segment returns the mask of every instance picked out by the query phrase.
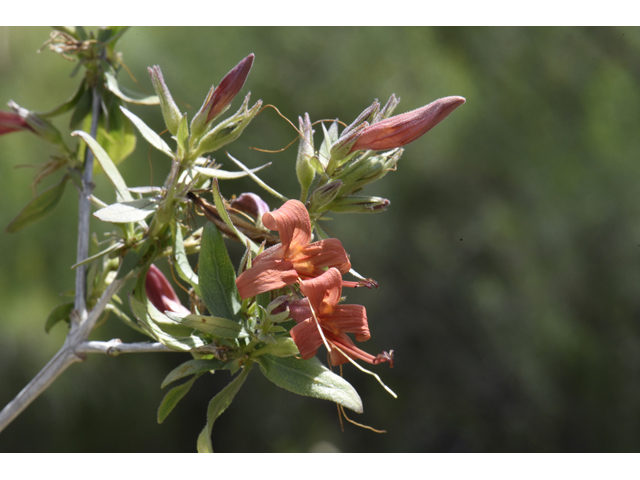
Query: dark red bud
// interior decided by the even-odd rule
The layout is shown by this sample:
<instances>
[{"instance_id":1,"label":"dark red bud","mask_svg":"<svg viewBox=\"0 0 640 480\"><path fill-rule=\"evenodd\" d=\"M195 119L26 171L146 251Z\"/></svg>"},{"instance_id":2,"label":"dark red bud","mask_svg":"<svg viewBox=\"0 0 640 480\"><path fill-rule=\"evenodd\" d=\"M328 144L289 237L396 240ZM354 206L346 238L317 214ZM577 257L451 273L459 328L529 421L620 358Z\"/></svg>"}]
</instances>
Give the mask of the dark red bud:
<instances>
[{"instance_id":1,"label":"dark red bud","mask_svg":"<svg viewBox=\"0 0 640 480\"><path fill-rule=\"evenodd\" d=\"M207 123L221 113L234 98L242 88L251 69L255 55L251 53L236 65L222 80L212 93L208 103L208 107Z\"/></svg>"}]
</instances>

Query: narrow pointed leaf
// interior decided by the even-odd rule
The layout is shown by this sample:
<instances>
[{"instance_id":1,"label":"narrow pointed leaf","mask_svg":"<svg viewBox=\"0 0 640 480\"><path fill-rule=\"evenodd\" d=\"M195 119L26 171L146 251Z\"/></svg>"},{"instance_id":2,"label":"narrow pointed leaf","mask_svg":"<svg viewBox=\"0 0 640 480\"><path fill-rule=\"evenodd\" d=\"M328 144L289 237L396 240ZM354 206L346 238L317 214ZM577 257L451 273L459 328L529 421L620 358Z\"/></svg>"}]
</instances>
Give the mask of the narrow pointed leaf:
<instances>
[{"instance_id":1,"label":"narrow pointed leaf","mask_svg":"<svg viewBox=\"0 0 640 480\"><path fill-rule=\"evenodd\" d=\"M266 167L271 165L271 162L268 163L254 169L251 169L247 171L235 172L225 171L220 169L200 167L197 166L193 169L206 176L211 177L222 179L232 179L241 178L247 176L251 174L259 171Z\"/></svg>"},{"instance_id":2,"label":"narrow pointed leaf","mask_svg":"<svg viewBox=\"0 0 640 480\"><path fill-rule=\"evenodd\" d=\"M201 292L197 275L192 269L187 257L185 249L182 231L180 227L176 228L176 224L171 224L172 235L174 240L174 264L179 276L193 287L197 295L201 298Z\"/></svg>"},{"instance_id":3,"label":"narrow pointed leaf","mask_svg":"<svg viewBox=\"0 0 640 480\"><path fill-rule=\"evenodd\" d=\"M96 140L92 138L89 134L83 131L78 130L71 133L72 136L80 136L87 144L93 152L96 159L100 164L103 170L114 186L116 190L118 201L130 201L134 199L128 190L125 182L119 171L109 156Z\"/></svg>"},{"instance_id":4,"label":"narrow pointed leaf","mask_svg":"<svg viewBox=\"0 0 640 480\"><path fill-rule=\"evenodd\" d=\"M194 359L185 362L174 369L166 376L161 385L161 388L163 388L171 383L187 376L220 369L224 366L223 362L217 359Z\"/></svg>"},{"instance_id":5,"label":"narrow pointed leaf","mask_svg":"<svg viewBox=\"0 0 640 480\"><path fill-rule=\"evenodd\" d=\"M288 201L288 198L279 193L269 186L258 177L254 173L238 160L233 157L227 152L227 156L242 169L259 185L264 189L276 197L284 201Z\"/></svg>"},{"instance_id":6,"label":"narrow pointed leaf","mask_svg":"<svg viewBox=\"0 0 640 480\"><path fill-rule=\"evenodd\" d=\"M308 360L304 360L293 357L276 357L268 354L256 358L262 372L270 381L283 388L297 394L332 401L359 413L363 411L362 402L357 392L346 380L330 371L315 357Z\"/></svg>"},{"instance_id":7,"label":"narrow pointed leaf","mask_svg":"<svg viewBox=\"0 0 640 480\"><path fill-rule=\"evenodd\" d=\"M218 416L226 410L243 384L250 371L252 364L248 362L240 374L233 380L210 401L207 411L207 421L204 428L200 434L197 441L197 449L199 453L212 453L213 451L211 440L211 434L214 423Z\"/></svg>"},{"instance_id":8,"label":"narrow pointed leaf","mask_svg":"<svg viewBox=\"0 0 640 480\"><path fill-rule=\"evenodd\" d=\"M225 244L219 231L213 223L207 222L204 228L201 243L201 248L199 258L199 283L203 299L211 315L240 322L240 314L241 302L235 281L236 277L234 268L229 257Z\"/></svg>"},{"instance_id":9,"label":"narrow pointed leaf","mask_svg":"<svg viewBox=\"0 0 640 480\"><path fill-rule=\"evenodd\" d=\"M217 178L212 179L212 192L215 205L216 205L217 211L223 221L240 240L245 246L249 245L252 252L257 254L260 247L238 230L231 220L226 209L220 192Z\"/></svg>"},{"instance_id":10,"label":"narrow pointed leaf","mask_svg":"<svg viewBox=\"0 0 640 480\"><path fill-rule=\"evenodd\" d=\"M49 333L52 327L59 322L62 321L70 322L70 315L74 307L74 302L69 302L57 306L50 314L45 323L45 327L44 328L46 333Z\"/></svg>"},{"instance_id":11,"label":"narrow pointed leaf","mask_svg":"<svg viewBox=\"0 0 640 480\"><path fill-rule=\"evenodd\" d=\"M149 127L137 116L122 106L120 108L124 114L128 117L137 128L143 137L154 147L167 155L173 159L175 158L171 149L161 137Z\"/></svg>"},{"instance_id":12,"label":"narrow pointed leaf","mask_svg":"<svg viewBox=\"0 0 640 480\"><path fill-rule=\"evenodd\" d=\"M196 379L200 377L203 374L197 374L190 380L180 385L173 388L169 391L167 393L163 399L158 409L157 418L158 423L161 424L175 407L180 400L186 395L193 385Z\"/></svg>"},{"instance_id":13,"label":"narrow pointed leaf","mask_svg":"<svg viewBox=\"0 0 640 480\"><path fill-rule=\"evenodd\" d=\"M181 325L196 329L205 333L224 338L239 338L248 336L243 330L239 323L224 318L191 314L184 316L168 311L164 313L167 317Z\"/></svg>"},{"instance_id":14,"label":"narrow pointed leaf","mask_svg":"<svg viewBox=\"0 0 640 480\"><path fill-rule=\"evenodd\" d=\"M159 105L159 98L155 95L145 95L130 91L130 90L120 86L115 76L108 72L105 72L105 77L107 81L107 88L115 95L126 102L141 105Z\"/></svg>"},{"instance_id":15,"label":"narrow pointed leaf","mask_svg":"<svg viewBox=\"0 0 640 480\"><path fill-rule=\"evenodd\" d=\"M40 219L52 211L57 205L63 196L66 182L69 178L66 174L60 182L48 188L33 198L11 222L6 229L7 234L16 232L29 224L34 222Z\"/></svg>"},{"instance_id":16,"label":"narrow pointed leaf","mask_svg":"<svg viewBox=\"0 0 640 480\"><path fill-rule=\"evenodd\" d=\"M149 198L142 198L125 202L115 203L97 211L93 215L103 221L114 223L126 223L142 221L155 212L158 207L157 202Z\"/></svg>"}]
</instances>

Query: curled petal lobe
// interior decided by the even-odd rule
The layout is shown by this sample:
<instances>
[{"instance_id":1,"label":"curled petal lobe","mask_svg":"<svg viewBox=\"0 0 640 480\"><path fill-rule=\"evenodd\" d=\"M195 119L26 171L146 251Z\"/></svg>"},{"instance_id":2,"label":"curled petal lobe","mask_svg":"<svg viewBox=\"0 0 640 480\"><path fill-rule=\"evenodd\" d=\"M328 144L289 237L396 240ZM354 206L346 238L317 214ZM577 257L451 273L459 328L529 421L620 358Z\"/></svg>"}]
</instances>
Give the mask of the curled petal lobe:
<instances>
[{"instance_id":1,"label":"curled petal lobe","mask_svg":"<svg viewBox=\"0 0 640 480\"><path fill-rule=\"evenodd\" d=\"M300 289L303 294L307 297L311 306L319 317L329 313L330 315L332 307L339 302L341 294L341 276L339 271L335 268L331 268L318 277L307 280L301 282Z\"/></svg>"},{"instance_id":2,"label":"curled petal lobe","mask_svg":"<svg viewBox=\"0 0 640 480\"><path fill-rule=\"evenodd\" d=\"M333 238L329 238L313 243L301 248L296 254L292 255L292 260L300 265L299 270L301 274L308 276L317 276L324 272L324 269L328 267L336 267L342 275L346 273L352 268L350 262L340 240ZM307 266L308 273L303 271L303 266Z\"/></svg>"},{"instance_id":3,"label":"curled petal lobe","mask_svg":"<svg viewBox=\"0 0 640 480\"><path fill-rule=\"evenodd\" d=\"M265 213L262 218L263 223L267 228L278 231L282 244L286 250L299 248L308 244L311 239L311 224L308 212L302 203L297 200L289 200L280 208L272 212Z\"/></svg>"},{"instance_id":4,"label":"curled petal lobe","mask_svg":"<svg viewBox=\"0 0 640 480\"><path fill-rule=\"evenodd\" d=\"M250 268L237 277L236 282L241 298L246 299L265 292L281 288L296 282L298 278L298 274L290 261L284 259L270 258L255 264Z\"/></svg>"}]
</instances>

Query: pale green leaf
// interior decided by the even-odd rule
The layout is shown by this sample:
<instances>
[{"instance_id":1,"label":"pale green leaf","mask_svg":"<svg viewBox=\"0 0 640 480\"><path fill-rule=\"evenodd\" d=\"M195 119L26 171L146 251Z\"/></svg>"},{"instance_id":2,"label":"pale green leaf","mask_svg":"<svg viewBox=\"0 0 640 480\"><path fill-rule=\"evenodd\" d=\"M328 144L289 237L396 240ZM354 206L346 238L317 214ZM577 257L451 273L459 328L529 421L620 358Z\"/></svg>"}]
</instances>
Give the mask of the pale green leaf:
<instances>
[{"instance_id":1,"label":"pale green leaf","mask_svg":"<svg viewBox=\"0 0 640 480\"><path fill-rule=\"evenodd\" d=\"M126 223L142 221L155 212L158 207L157 202L150 198L142 198L125 202L115 203L97 211L93 215L103 221L114 223Z\"/></svg>"},{"instance_id":2,"label":"pale green leaf","mask_svg":"<svg viewBox=\"0 0 640 480\"><path fill-rule=\"evenodd\" d=\"M6 229L6 233L13 233L34 222L40 219L52 211L57 205L63 196L66 182L69 178L66 174L58 183L46 189L34 197L9 224Z\"/></svg>"},{"instance_id":3,"label":"pale green leaf","mask_svg":"<svg viewBox=\"0 0 640 480\"><path fill-rule=\"evenodd\" d=\"M103 170L114 186L116 190L118 201L129 201L134 199L128 190L125 182L119 171L109 156L99 143L87 133L81 130L77 130L71 133L72 136L80 136L87 144L93 152L96 159L100 164Z\"/></svg>"},{"instance_id":4,"label":"pale green leaf","mask_svg":"<svg viewBox=\"0 0 640 480\"><path fill-rule=\"evenodd\" d=\"M141 105L159 105L159 98L155 95L146 95L135 92L120 86L115 76L108 72L105 72L106 84L108 89L115 95L126 102Z\"/></svg>"},{"instance_id":5,"label":"pale green leaf","mask_svg":"<svg viewBox=\"0 0 640 480\"><path fill-rule=\"evenodd\" d=\"M125 108L121 106L120 109L132 122L137 128L143 137L154 147L167 155L173 159L175 158L171 149L161 137L149 127L137 116Z\"/></svg>"},{"instance_id":6,"label":"pale green leaf","mask_svg":"<svg viewBox=\"0 0 640 480\"><path fill-rule=\"evenodd\" d=\"M298 359L294 357L278 357L270 355L264 355L254 359L259 363L262 372L270 381L283 388L297 394L332 401L359 413L363 411L362 402L357 392L346 380L327 369L316 357L306 360Z\"/></svg>"}]
</instances>

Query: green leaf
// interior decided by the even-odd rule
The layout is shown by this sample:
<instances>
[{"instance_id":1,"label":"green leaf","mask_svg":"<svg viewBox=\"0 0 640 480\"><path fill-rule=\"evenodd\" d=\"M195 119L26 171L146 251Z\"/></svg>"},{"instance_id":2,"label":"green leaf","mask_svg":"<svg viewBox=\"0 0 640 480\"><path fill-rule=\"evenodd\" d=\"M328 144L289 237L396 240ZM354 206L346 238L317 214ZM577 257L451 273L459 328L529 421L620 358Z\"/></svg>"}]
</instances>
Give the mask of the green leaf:
<instances>
[{"instance_id":1,"label":"green leaf","mask_svg":"<svg viewBox=\"0 0 640 480\"><path fill-rule=\"evenodd\" d=\"M315 357L308 360L303 360L292 357L276 357L268 354L256 358L262 372L270 381L283 388L297 394L332 401L359 413L363 411L362 402L357 392L346 380L330 371Z\"/></svg>"},{"instance_id":2,"label":"green leaf","mask_svg":"<svg viewBox=\"0 0 640 480\"><path fill-rule=\"evenodd\" d=\"M125 108L121 106L120 109L132 122L137 128L143 137L154 147L167 155L173 159L175 158L171 149L161 137L148 126L137 116Z\"/></svg>"},{"instance_id":3,"label":"green leaf","mask_svg":"<svg viewBox=\"0 0 640 480\"><path fill-rule=\"evenodd\" d=\"M119 108L121 104L120 100L111 95L105 101L107 102L108 114L106 117L101 115L96 137L97 142L102 146L112 160L115 165L119 164L125 159L134 151L136 144L136 137L131 123L128 118L123 115Z\"/></svg>"},{"instance_id":4,"label":"green leaf","mask_svg":"<svg viewBox=\"0 0 640 480\"><path fill-rule=\"evenodd\" d=\"M218 213L223 221L240 240L244 246L250 245L248 246L254 254L258 253L260 247L238 230L231 220L225 207L221 194L219 190L218 179L214 178L212 181L212 191L214 202L217 208Z\"/></svg>"},{"instance_id":5,"label":"green leaf","mask_svg":"<svg viewBox=\"0 0 640 480\"><path fill-rule=\"evenodd\" d=\"M74 308L74 302L69 302L57 306L50 314L46 321L44 328L46 333L49 333L52 327L59 322L65 320L68 324L70 321L70 315Z\"/></svg>"},{"instance_id":6,"label":"green leaf","mask_svg":"<svg viewBox=\"0 0 640 480\"><path fill-rule=\"evenodd\" d=\"M115 76L108 72L105 72L106 84L109 91L110 91L119 98L129 103L141 105L159 105L159 98L155 95L144 95L130 90L120 86Z\"/></svg>"},{"instance_id":7,"label":"green leaf","mask_svg":"<svg viewBox=\"0 0 640 480\"><path fill-rule=\"evenodd\" d=\"M70 98L62 104L52 110L42 113L38 113L38 116L45 118L48 118L60 115L74 108L78 103L80 99L83 95L86 89L86 83L85 79L83 79L74 93L71 98Z\"/></svg>"},{"instance_id":8,"label":"green leaf","mask_svg":"<svg viewBox=\"0 0 640 480\"><path fill-rule=\"evenodd\" d=\"M205 341L193 335L189 336L175 336L164 331L155 320L161 319L162 314L149 302L145 303L137 299L135 295L129 295L129 301L132 312L136 317L148 335L164 345L175 350L182 351L188 351L206 345ZM172 322L168 319L167 322Z\"/></svg>"},{"instance_id":9,"label":"green leaf","mask_svg":"<svg viewBox=\"0 0 640 480\"><path fill-rule=\"evenodd\" d=\"M35 196L9 224L5 230L8 234L16 232L29 224L34 222L40 219L52 211L57 205L63 196L66 182L69 178L66 174L60 182L48 188Z\"/></svg>"},{"instance_id":10,"label":"green leaf","mask_svg":"<svg viewBox=\"0 0 640 480\"><path fill-rule=\"evenodd\" d=\"M174 254L175 266L179 276L193 287L197 295L201 297L200 287L198 281L198 277L193 270L188 260L184 246L183 236L181 228L173 223L171 225L172 234L174 241L174 246L173 250Z\"/></svg>"},{"instance_id":11,"label":"green leaf","mask_svg":"<svg viewBox=\"0 0 640 480\"><path fill-rule=\"evenodd\" d=\"M236 275L220 232L213 223L207 222L204 226L199 257L199 283L203 299L211 315L218 317L239 321L242 319L240 315L241 303L238 290L235 283Z\"/></svg>"},{"instance_id":12,"label":"green leaf","mask_svg":"<svg viewBox=\"0 0 640 480\"><path fill-rule=\"evenodd\" d=\"M238 160L233 157L227 152L227 156L243 170L260 186L268 192L274 196L285 202L289 199L276 191L259 178L254 173Z\"/></svg>"},{"instance_id":13,"label":"green leaf","mask_svg":"<svg viewBox=\"0 0 640 480\"><path fill-rule=\"evenodd\" d=\"M252 362L247 362L244 367L241 373L233 380L210 401L207 411L207 421L204 428L200 434L197 441L197 449L199 453L212 453L213 451L211 440L211 434L214 423L218 416L226 410L241 387L246 379L252 366Z\"/></svg>"},{"instance_id":14,"label":"green leaf","mask_svg":"<svg viewBox=\"0 0 640 480\"><path fill-rule=\"evenodd\" d=\"M194 170L208 177L211 177L223 179L232 179L241 178L250 175L250 173L254 173L259 171L262 169L271 165L271 162L268 163L254 169L250 169L249 171L233 172L221 170L222 169L201 167L195 166Z\"/></svg>"},{"instance_id":15,"label":"green leaf","mask_svg":"<svg viewBox=\"0 0 640 480\"><path fill-rule=\"evenodd\" d=\"M270 343L255 352L251 357L254 358L267 354L273 355L277 357L290 357L295 355L299 355L299 350L293 339L289 337L284 337L279 339L276 343ZM272 327L271 331L279 331L277 329L284 332L284 328L280 327Z\"/></svg>"},{"instance_id":16,"label":"green leaf","mask_svg":"<svg viewBox=\"0 0 640 480\"><path fill-rule=\"evenodd\" d=\"M234 321L219 317L191 314L184 316L171 312L166 311L165 315L172 320L178 323L214 336L225 338L240 338L248 336L243 330L241 325Z\"/></svg>"},{"instance_id":17,"label":"green leaf","mask_svg":"<svg viewBox=\"0 0 640 480\"><path fill-rule=\"evenodd\" d=\"M71 133L72 136L80 136L87 144L93 152L96 159L100 164L103 170L114 186L116 190L118 201L130 201L134 199L128 190L126 184L119 171L109 156L99 143L87 133L81 130L77 130Z\"/></svg>"},{"instance_id":18,"label":"green leaf","mask_svg":"<svg viewBox=\"0 0 640 480\"><path fill-rule=\"evenodd\" d=\"M217 359L194 359L185 362L172 370L165 378L162 383L161 388L163 388L171 383L187 376L220 369L224 366L223 362Z\"/></svg>"},{"instance_id":19,"label":"green leaf","mask_svg":"<svg viewBox=\"0 0 640 480\"><path fill-rule=\"evenodd\" d=\"M92 112L93 94L91 88L84 88L80 93L80 95L75 103L75 108L70 120L70 128L73 130L78 128L86 117Z\"/></svg>"},{"instance_id":20,"label":"green leaf","mask_svg":"<svg viewBox=\"0 0 640 480\"><path fill-rule=\"evenodd\" d=\"M190 380L180 385L173 388L169 391L167 393L163 399L158 409L157 418L158 423L161 424L175 407L180 400L186 395L191 388L197 378L198 378L203 374L197 374Z\"/></svg>"},{"instance_id":21,"label":"green leaf","mask_svg":"<svg viewBox=\"0 0 640 480\"><path fill-rule=\"evenodd\" d=\"M152 198L144 198L123 202L115 203L97 211L93 215L103 221L114 223L119 223L140 222L155 212L158 207L157 202Z\"/></svg>"}]
</instances>

